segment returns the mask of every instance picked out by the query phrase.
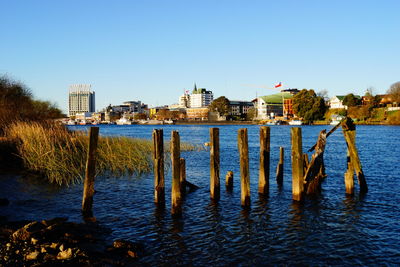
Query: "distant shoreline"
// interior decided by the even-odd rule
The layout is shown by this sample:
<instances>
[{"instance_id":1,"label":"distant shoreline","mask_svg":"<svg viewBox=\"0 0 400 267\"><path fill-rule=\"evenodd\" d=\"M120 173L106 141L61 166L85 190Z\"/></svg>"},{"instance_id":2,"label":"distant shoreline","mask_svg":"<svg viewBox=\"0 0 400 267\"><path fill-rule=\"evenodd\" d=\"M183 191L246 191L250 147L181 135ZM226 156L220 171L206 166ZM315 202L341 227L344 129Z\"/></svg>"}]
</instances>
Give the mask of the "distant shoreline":
<instances>
[{"instance_id":1,"label":"distant shoreline","mask_svg":"<svg viewBox=\"0 0 400 267\"><path fill-rule=\"evenodd\" d=\"M259 124L257 122L249 121L216 121L212 122L208 121L177 121L173 124L178 125L255 125Z\"/></svg>"}]
</instances>

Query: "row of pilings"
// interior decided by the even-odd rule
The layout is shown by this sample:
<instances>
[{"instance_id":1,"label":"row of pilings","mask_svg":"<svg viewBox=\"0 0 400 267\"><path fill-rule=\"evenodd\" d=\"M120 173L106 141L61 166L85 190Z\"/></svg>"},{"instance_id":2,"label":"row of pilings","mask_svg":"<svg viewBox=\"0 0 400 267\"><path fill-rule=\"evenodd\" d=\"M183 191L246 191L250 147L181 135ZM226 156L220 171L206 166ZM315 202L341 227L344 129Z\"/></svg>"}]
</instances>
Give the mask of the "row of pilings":
<instances>
[{"instance_id":1,"label":"row of pilings","mask_svg":"<svg viewBox=\"0 0 400 267\"><path fill-rule=\"evenodd\" d=\"M323 151L326 143L326 139L332 131L326 135L325 130L321 131L317 143L309 151L315 148L316 152L309 163L307 154L303 154L302 147L302 129L294 126L291 130L292 189L292 197L294 201L303 201L305 194L315 194L325 176L323 162ZM178 131L171 131L170 151L172 179L171 196L171 215L180 216L182 212L182 199L187 187L191 189L197 189L195 185L186 180L186 166L185 159L180 157L180 137ZM355 126L342 126L348 150L347 157L348 166L345 175L345 182L346 194L354 194L354 171L357 175L361 192L367 192L367 187L355 144ZM85 218L92 218L92 212L96 158L99 128L91 127L89 133L90 140L87 160L82 203L82 212ZM161 207L165 205L164 145L163 129L154 129L152 134L153 148L154 183L154 202ZM242 207L246 208L250 207L250 177L249 166L248 135L247 128L238 129L238 147L240 162L241 202ZM270 167L270 127L262 126L259 133L260 141L258 194L265 195L269 193ZM210 158L210 198L217 203L220 198L220 159L219 128L210 128L210 140L209 144ZM279 186L283 185L284 149L280 147L280 156L276 171L276 181ZM227 171L225 184L229 190L233 185L233 171Z\"/></svg>"}]
</instances>

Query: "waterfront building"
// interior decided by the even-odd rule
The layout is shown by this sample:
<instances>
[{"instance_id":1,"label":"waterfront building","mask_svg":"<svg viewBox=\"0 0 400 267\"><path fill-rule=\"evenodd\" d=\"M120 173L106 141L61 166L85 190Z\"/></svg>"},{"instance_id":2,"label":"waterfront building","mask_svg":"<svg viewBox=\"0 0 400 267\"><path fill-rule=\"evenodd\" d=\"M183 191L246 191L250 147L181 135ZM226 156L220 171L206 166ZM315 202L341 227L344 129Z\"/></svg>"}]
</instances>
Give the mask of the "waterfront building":
<instances>
[{"instance_id":1,"label":"waterfront building","mask_svg":"<svg viewBox=\"0 0 400 267\"><path fill-rule=\"evenodd\" d=\"M142 113L142 107L143 109L145 105L142 104L141 101L127 101L122 104L123 105L116 105L108 107L111 108L113 112L128 113Z\"/></svg>"},{"instance_id":2,"label":"waterfront building","mask_svg":"<svg viewBox=\"0 0 400 267\"><path fill-rule=\"evenodd\" d=\"M209 111L207 107L204 107L200 108L187 108L186 111L186 115L188 120L201 121L207 121L209 117Z\"/></svg>"},{"instance_id":3,"label":"waterfront building","mask_svg":"<svg viewBox=\"0 0 400 267\"><path fill-rule=\"evenodd\" d=\"M70 116L74 116L77 114L75 113L95 112L95 92L91 90L91 85L85 84L74 84L76 85L71 85L69 88L69 104L68 115Z\"/></svg>"},{"instance_id":4,"label":"waterfront building","mask_svg":"<svg viewBox=\"0 0 400 267\"><path fill-rule=\"evenodd\" d=\"M284 116L288 111L293 110L291 106L292 102L287 100L293 98L293 94L288 92L280 92L280 93L264 96L259 97L254 100L256 108L257 114L256 118L261 120L264 119L270 119L274 118L278 116ZM287 112L284 111L285 106L283 103L287 104Z\"/></svg>"},{"instance_id":5,"label":"waterfront building","mask_svg":"<svg viewBox=\"0 0 400 267\"><path fill-rule=\"evenodd\" d=\"M297 88L290 88L288 89L284 89L279 92L280 93L264 96L259 97L252 101L256 109L256 118L261 120L264 119L271 119L277 116L282 116L286 118L293 117L294 113L293 112L293 96L300 92Z\"/></svg>"},{"instance_id":6,"label":"waterfront building","mask_svg":"<svg viewBox=\"0 0 400 267\"><path fill-rule=\"evenodd\" d=\"M193 90L191 94L189 94L189 91L185 91L184 94L179 97L179 107L182 108L197 108L206 107L210 105L213 100L213 95L212 91L206 90L205 88L201 88L197 89L196 83Z\"/></svg>"},{"instance_id":7,"label":"waterfront building","mask_svg":"<svg viewBox=\"0 0 400 267\"><path fill-rule=\"evenodd\" d=\"M345 96L343 95L337 95L333 97L332 97L329 102L330 104L330 108L333 109L347 109L347 106L343 105L343 100Z\"/></svg>"},{"instance_id":8,"label":"waterfront building","mask_svg":"<svg viewBox=\"0 0 400 267\"><path fill-rule=\"evenodd\" d=\"M190 96L190 107L193 108L197 108L206 107L210 105L213 100L213 95L212 91L209 91L204 88L201 88L197 89L195 84L195 88Z\"/></svg>"},{"instance_id":9,"label":"waterfront building","mask_svg":"<svg viewBox=\"0 0 400 267\"><path fill-rule=\"evenodd\" d=\"M248 112L249 109L254 107L254 106L253 102L249 101L235 100L229 100L229 104L230 110L229 115L243 117L245 117Z\"/></svg>"},{"instance_id":10,"label":"waterfront building","mask_svg":"<svg viewBox=\"0 0 400 267\"><path fill-rule=\"evenodd\" d=\"M190 106L190 96L187 91L184 94L179 97L179 107L184 108L189 108Z\"/></svg>"}]
</instances>

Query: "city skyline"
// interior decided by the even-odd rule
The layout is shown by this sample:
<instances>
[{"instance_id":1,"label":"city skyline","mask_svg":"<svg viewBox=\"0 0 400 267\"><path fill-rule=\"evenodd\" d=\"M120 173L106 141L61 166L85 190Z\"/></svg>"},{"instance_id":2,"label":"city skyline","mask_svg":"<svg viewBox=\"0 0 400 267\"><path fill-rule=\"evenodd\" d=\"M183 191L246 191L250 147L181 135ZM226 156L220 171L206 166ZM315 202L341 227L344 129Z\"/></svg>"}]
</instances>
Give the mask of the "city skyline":
<instances>
[{"instance_id":1,"label":"city skyline","mask_svg":"<svg viewBox=\"0 0 400 267\"><path fill-rule=\"evenodd\" d=\"M186 90L191 90L194 83L213 92L215 98L223 95L230 99L248 100L256 96L272 94L277 91L271 90L277 82L282 81L284 88L327 90L330 96L351 93L362 95L368 87L374 87L376 94L384 94L391 84L400 80L400 54L398 50L400 24L397 15L400 5L399 1L336 1L331 3L314 1L256 1L248 3L232 1L205 1L199 2L163 1L135 2L121 1L112 4L96 1L81 1L55 2L49 1L21 2L15 1L2 4L3 14L0 18L5 42L0 42L0 75L6 75L27 85L38 99L51 100L67 113L68 86L72 84L91 84L96 94L97 109L128 100L139 100L152 106L176 103L179 96Z\"/></svg>"}]
</instances>

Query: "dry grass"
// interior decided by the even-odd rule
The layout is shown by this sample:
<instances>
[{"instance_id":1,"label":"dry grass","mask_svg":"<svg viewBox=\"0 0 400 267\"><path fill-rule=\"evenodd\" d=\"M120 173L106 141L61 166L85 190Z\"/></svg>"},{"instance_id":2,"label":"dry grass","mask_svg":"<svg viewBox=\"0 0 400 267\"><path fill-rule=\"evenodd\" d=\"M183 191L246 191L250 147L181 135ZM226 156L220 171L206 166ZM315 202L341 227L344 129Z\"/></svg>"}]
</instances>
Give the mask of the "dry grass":
<instances>
[{"instance_id":1,"label":"dry grass","mask_svg":"<svg viewBox=\"0 0 400 267\"><path fill-rule=\"evenodd\" d=\"M29 170L38 172L44 176L52 183L56 183L60 185L81 182L84 177L85 168L89 138L85 132L70 132L63 126L52 124L45 125L41 123L26 123L20 122L11 125L7 130L7 137L19 140L17 147L19 156L23 159L25 167ZM100 137L98 145L98 154L96 170L98 175L108 172L112 175L117 176L147 173L152 172L152 144L151 140L122 137ZM195 150L200 147L185 143L182 143L181 148L182 151ZM168 152L168 143L165 149ZM166 152L165 159L169 158Z\"/></svg>"}]
</instances>

